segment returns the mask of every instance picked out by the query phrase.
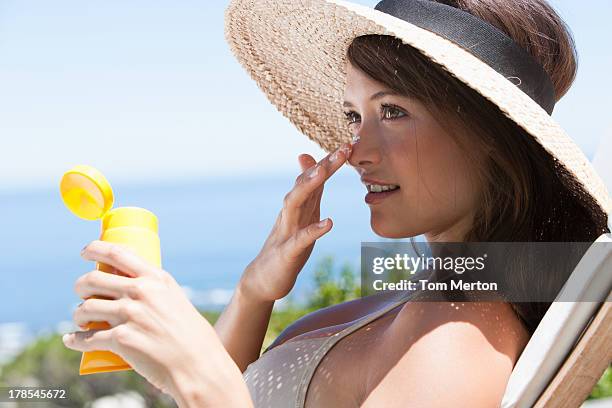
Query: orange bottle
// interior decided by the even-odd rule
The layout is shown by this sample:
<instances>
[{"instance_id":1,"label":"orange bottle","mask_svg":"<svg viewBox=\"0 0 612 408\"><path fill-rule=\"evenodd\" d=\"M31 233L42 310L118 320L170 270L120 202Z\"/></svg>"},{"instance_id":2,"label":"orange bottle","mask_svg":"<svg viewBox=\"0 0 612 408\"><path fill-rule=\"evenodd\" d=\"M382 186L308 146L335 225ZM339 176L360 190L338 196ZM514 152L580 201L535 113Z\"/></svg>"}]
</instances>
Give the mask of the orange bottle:
<instances>
[{"instance_id":1,"label":"orange bottle","mask_svg":"<svg viewBox=\"0 0 612 408\"><path fill-rule=\"evenodd\" d=\"M102 219L102 226L99 240L118 243L129 247L133 251L147 261L156 266L161 268L161 255L160 242L158 234L158 219L151 211L137 207L120 207L111 210L114 199L110 185L104 176L97 170L89 166L79 165L65 173L60 184L60 192L65 205L76 215L82 218L90 220ZM107 350L83 352L79 371L80 375L132 369L120 356ZM90 322L87 326L87 330L96 329L109 329L110 325L106 322ZM114 274L113 268L97 261L95 269Z\"/></svg>"}]
</instances>

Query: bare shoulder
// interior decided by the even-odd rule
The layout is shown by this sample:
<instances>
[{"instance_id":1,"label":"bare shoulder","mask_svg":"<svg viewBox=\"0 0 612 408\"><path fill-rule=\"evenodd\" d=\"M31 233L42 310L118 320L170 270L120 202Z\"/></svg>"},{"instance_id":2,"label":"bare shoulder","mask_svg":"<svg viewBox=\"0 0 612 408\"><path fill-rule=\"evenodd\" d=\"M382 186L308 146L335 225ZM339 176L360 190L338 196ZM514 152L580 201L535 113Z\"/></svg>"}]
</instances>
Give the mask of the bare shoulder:
<instances>
[{"instance_id":1,"label":"bare shoulder","mask_svg":"<svg viewBox=\"0 0 612 408\"><path fill-rule=\"evenodd\" d=\"M375 352L377 366L368 382L369 386L364 406L426 406L430 407L455 406L485 407L498 406L515 363L529 339L529 334L523 326L509 304L497 302L469 302L461 303L439 302L407 302L382 335ZM393 391L415 383L428 385L396 402L389 398Z\"/></svg>"},{"instance_id":2,"label":"bare shoulder","mask_svg":"<svg viewBox=\"0 0 612 408\"><path fill-rule=\"evenodd\" d=\"M432 302L409 302L404 305L391 326L387 330L387 336L405 335L409 334L413 337L418 336L426 340L425 336L430 338L441 337L438 333L456 332L465 341L474 340L476 346L488 345L492 348L506 355L515 363L529 339L529 334L512 308L508 303L498 302Z\"/></svg>"}]
</instances>

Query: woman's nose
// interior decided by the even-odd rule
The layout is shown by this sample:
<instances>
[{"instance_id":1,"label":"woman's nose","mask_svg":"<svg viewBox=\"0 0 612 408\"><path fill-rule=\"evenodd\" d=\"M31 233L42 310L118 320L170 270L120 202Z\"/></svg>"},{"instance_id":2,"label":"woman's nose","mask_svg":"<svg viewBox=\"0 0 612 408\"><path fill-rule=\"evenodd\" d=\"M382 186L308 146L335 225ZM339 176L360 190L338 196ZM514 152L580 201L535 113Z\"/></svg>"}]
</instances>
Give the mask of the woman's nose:
<instances>
[{"instance_id":1,"label":"woman's nose","mask_svg":"<svg viewBox=\"0 0 612 408\"><path fill-rule=\"evenodd\" d=\"M363 131L353 134L353 145L351 155L348 161L354 167L365 167L377 164L381 161L380 143L372 132L367 135Z\"/></svg>"}]
</instances>

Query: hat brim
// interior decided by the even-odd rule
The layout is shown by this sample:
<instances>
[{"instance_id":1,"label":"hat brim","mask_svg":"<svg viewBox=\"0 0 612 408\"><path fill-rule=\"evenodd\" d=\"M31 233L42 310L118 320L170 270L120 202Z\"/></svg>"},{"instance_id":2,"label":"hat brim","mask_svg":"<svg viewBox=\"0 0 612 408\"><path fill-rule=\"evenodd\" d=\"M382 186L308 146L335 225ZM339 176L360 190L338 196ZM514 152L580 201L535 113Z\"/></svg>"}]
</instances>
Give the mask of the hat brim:
<instances>
[{"instance_id":1,"label":"hat brim","mask_svg":"<svg viewBox=\"0 0 612 408\"><path fill-rule=\"evenodd\" d=\"M548 114L545 110L509 80L465 49L437 34L372 8L338 0L232 0L225 12L225 37L233 53L274 106L304 134L328 152L351 139L342 106L346 77L346 50L355 37L369 34L392 35L420 51L432 61L499 107L500 111L531 135L554 157L569 170L609 216L612 212L612 201L604 183L580 148Z\"/></svg>"}]
</instances>

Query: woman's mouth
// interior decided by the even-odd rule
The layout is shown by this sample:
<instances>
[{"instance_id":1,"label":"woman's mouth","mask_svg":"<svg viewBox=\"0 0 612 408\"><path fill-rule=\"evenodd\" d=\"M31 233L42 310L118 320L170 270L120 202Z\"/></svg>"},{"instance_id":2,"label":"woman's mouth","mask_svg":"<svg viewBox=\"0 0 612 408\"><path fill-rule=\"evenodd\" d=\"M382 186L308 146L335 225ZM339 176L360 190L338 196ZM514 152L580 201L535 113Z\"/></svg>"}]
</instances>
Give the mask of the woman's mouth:
<instances>
[{"instance_id":1,"label":"woman's mouth","mask_svg":"<svg viewBox=\"0 0 612 408\"><path fill-rule=\"evenodd\" d=\"M366 182L366 186L368 193L365 197L365 202L368 204L372 204L377 203L383 200L392 195L396 194L400 188L398 185L388 184L383 185L379 184L367 184Z\"/></svg>"}]
</instances>

